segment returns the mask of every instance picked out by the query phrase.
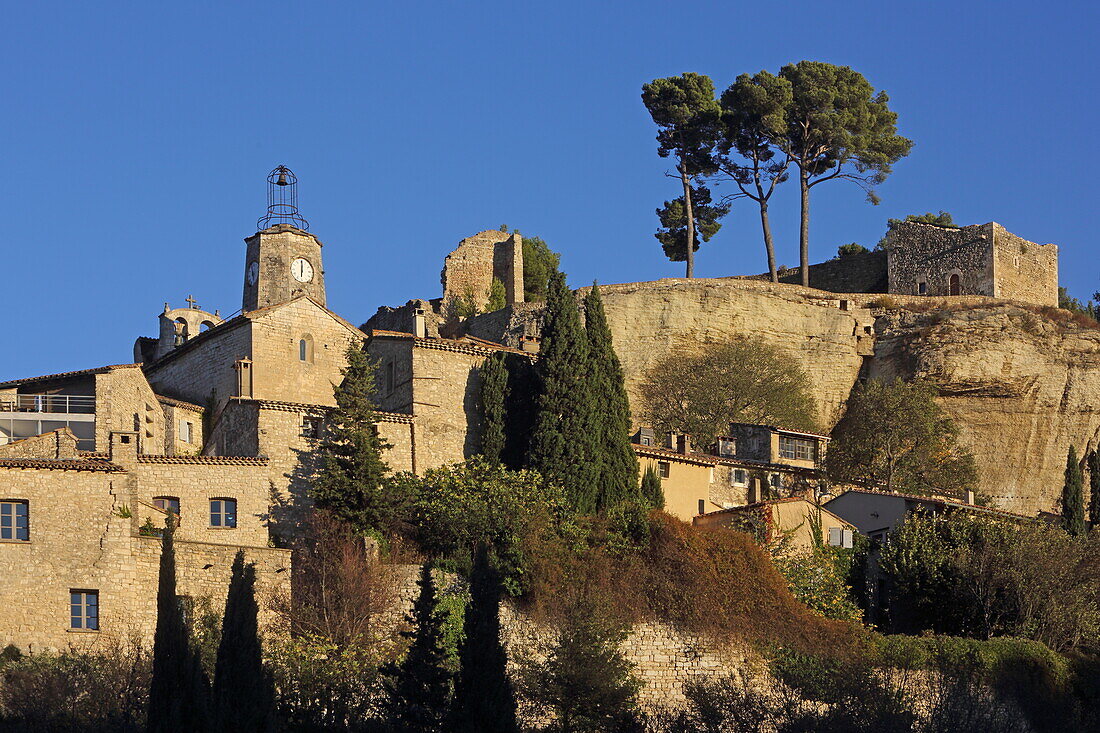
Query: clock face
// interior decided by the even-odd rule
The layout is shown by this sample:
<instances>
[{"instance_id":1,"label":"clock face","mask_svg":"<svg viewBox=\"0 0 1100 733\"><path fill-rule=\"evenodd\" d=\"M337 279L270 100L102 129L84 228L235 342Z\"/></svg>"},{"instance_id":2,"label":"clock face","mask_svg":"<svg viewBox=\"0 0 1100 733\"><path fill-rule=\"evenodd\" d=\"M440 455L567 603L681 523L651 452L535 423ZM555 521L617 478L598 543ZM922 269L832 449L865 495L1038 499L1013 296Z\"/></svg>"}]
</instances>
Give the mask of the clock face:
<instances>
[{"instance_id":1,"label":"clock face","mask_svg":"<svg viewBox=\"0 0 1100 733\"><path fill-rule=\"evenodd\" d=\"M255 285L257 281L259 268L258 262L253 261L248 267L246 277L247 283L250 285Z\"/></svg>"},{"instance_id":2,"label":"clock face","mask_svg":"<svg viewBox=\"0 0 1100 733\"><path fill-rule=\"evenodd\" d=\"M306 259L298 258L293 261L291 268L291 272L294 278L300 282L310 282L313 278L313 267Z\"/></svg>"}]
</instances>

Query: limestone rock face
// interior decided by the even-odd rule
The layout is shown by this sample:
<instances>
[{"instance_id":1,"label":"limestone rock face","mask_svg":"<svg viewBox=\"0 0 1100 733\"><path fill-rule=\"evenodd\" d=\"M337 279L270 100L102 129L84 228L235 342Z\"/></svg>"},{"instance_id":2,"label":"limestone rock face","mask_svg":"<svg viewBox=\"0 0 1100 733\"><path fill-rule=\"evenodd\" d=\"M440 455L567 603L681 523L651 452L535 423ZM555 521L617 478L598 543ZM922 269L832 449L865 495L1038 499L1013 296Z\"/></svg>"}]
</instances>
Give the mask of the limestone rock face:
<instances>
[{"instance_id":1,"label":"limestone rock face","mask_svg":"<svg viewBox=\"0 0 1100 733\"><path fill-rule=\"evenodd\" d=\"M875 356L870 365L869 376L883 379L925 377L939 386L941 405L959 424L962 442L970 448L980 468L982 491L993 497L997 506L1029 514L1057 509L1063 483L1066 454L1071 443L1080 453L1097 448L1100 441L1100 331L1058 321L1005 302L957 310L935 311L925 314L900 311L878 319Z\"/></svg>"}]
</instances>

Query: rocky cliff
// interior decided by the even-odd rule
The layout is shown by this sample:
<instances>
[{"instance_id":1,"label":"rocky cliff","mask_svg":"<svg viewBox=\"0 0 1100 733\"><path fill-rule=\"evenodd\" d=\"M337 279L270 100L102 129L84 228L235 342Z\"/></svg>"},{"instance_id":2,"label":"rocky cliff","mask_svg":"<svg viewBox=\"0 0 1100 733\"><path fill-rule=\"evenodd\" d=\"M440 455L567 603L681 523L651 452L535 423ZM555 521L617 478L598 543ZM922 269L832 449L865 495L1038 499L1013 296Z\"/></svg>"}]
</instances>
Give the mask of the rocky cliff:
<instances>
[{"instance_id":1,"label":"rocky cliff","mask_svg":"<svg viewBox=\"0 0 1100 733\"><path fill-rule=\"evenodd\" d=\"M672 349L740 334L781 346L799 359L813 386L823 429L830 429L860 375L882 379L927 377L939 385L941 405L959 422L962 439L974 454L982 474L982 489L1000 507L1032 514L1058 508L1067 448L1073 443L1080 453L1100 445L1100 330L1075 324L1059 311L977 296L935 298L831 293L798 286L734 278L714 279L671 279L600 287L632 402L647 369ZM498 312L474 319L469 328L474 335L507 342L537 329L538 313L529 306L522 310Z\"/></svg>"}]
</instances>

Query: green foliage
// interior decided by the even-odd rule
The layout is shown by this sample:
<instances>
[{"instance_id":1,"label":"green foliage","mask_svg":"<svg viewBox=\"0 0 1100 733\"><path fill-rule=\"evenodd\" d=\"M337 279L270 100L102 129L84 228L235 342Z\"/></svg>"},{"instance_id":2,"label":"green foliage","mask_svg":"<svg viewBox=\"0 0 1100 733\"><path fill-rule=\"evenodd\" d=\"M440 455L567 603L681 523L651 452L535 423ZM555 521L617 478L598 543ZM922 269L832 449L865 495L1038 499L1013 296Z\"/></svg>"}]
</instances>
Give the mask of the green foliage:
<instances>
[{"instance_id":1,"label":"green foliage","mask_svg":"<svg viewBox=\"0 0 1100 733\"><path fill-rule=\"evenodd\" d=\"M843 245L838 247L838 257L844 258L848 256L867 253L869 250L865 247L855 242Z\"/></svg>"},{"instance_id":2,"label":"green foliage","mask_svg":"<svg viewBox=\"0 0 1100 733\"><path fill-rule=\"evenodd\" d=\"M498 277L493 277L488 295L486 307L486 312L493 312L505 307L506 303L506 290L502 281Z\"/></svg>"},{"instance_id":3,"label":"green foliage","mask_svg":"<svg viewBox=\"0 0 1100 733\"><path fill-rule=\"evenodd\" d=\"M959 492L978 487L978 473L972 455L957 443L958 427L935 403L935 388L921 380L906 384L899 379L889 384L874 380L858 385L849 399L845 413L834 429L826 463L830 478L835 481L849 481L919 494L938 492Z\"/></svg>"},{"instance_id":4,"label":"green foliage","mask_svg":"<svg viewBox=\"0 0 1100 733\"><path fill-rule=\"evenodd\" d=\"M888 595L889 629L912 634L924 631L982 638L997 636L1019 636L1039 641L1054 649L1096 648L1100 641L1100 611L1094 602L1100 590L1100 537L1074 538L1058 528L1035 522L998 521L962 512L946 516L910 515L900 529L881 549L879 563Z\"/></svg>"},{"instance_id":5,"label":"green foliage","mask_svg":"<svg viewBox=\"0 0 1100 733\"><path fill-rule=\"evenodd\" d=\"M1075 447L1071 445L1068 452L1065 473L1065 480L1062 492L1062 507L1063 525L1067 532L1075 537L1085 534L1085 513L1082 472Z\"/></svg>"},{"instance_id":6,"label":"green foliage","mask_svg":"<svg viewBox=\"0 0 1100 733\"><path fill-rule=\"evenodd\" d=\"M350 345L346 353L347 367L342 370L343 380L333 391L337 406L331 415L332 424L320 446L321 469L313 484L313 494L316 506L329 511L361 532L385 530L391 527L401 500L388 490L389 484L382 481L388 469L380 454L390 447L378 433L375 413L376 365L359 345Z\"/></svg>"},{"instance_id":7,"label":"green foliage","mask_svg":"<svg viewBox=\"0 0 1100 733\"><path fill-rule=\"evenodd\" d=\"M622 367L614 350L611 335L598 286L594 285L585 297L585 323L591 368L589 385L593 398L601 403L600 409L593 409L593 426L597 468L595 505L596 511L604 511L621 503L638 499L638 462L629 439L631 424L629 401L626 392Z\"/></svg>"},{"instance_id":8,"label":"green foliage","mask_svg":"<svg viewBox=\"0 0 1100 733\"><path fill-rule=\"evenodd\" d=\"M553 716L554 724L550 729L569 733L614 731L626 726L636 717L639 683L632 673L632 666L623 656L620 646L627 636L626 627L609 619L587 600L579 600L573 609L562 621L555 641L546 651L545 660L529 659L522 664L521 679L524 696L537 711Z\"/></svg>"},{"instance_id":9,"label":"green foliage","mask_svg":"<svg viewBox=\"0 0 1100 733\"><path fill-rule=\"evenodd\" d=\"M450 316L455 319L464 320L479 314L480 310L477 305L476 299L472 290L468 289L460 295L455 296L449 306L450 310Z\"/></svg>"},{"instance_id":10,"label":"green foliage","mask_svg":"<svg viewBox=\"0 0 1100 733\"><path fill-rule=\"evenodd\" d=\"M665 505L665 499L661 480L654 466L650 465L643 474L640 491L643 500L648 506L658 509L663 509Z\"/></svg>"},{"instance_id":11,"label":"green foliage","mask_svg":"<svg viewBox=\"0 0 1100 733\"><path fill-rule=\"evenodd\" d=\"M501 596L500 578L489 563L487 549L482 545L476 550L470 581L471 600L466 609L463 627L464 635L459 651L460 669L456 680L453 708L453 730L474 733L518 733L515 695L507 673L507 655L500 637L499 605Z\"/></svg>"},{"instance_id":12,"label":"green foliage","mask_svg":"<svg viewBox=\"0 0 1100 733\"><path fill-rule=\"evenodd\" d=\"M685 234L681 239L687 268L686 276L690 278L693 274L696 221L699 215L693 208L692 180L698 176L712 174L718 169L714 154L721 132L721 110L714 96L714 85L709 77L693 73L685 73L679 76L657 79L642 86L642 100L658 128L658 154L662 157L674 156L677 161L677 170L683 190L682 220L685 226Z\"/></svg>"},{"instance_id":13,"label":"green foliage","mask_svg":"<svg viewBox=\"0 0 1100 733\"><path fill-rule=\"evenodd\" d=\"M791 593L808 607L827 618L855 622L862 621L862 611L852 598L852 591L848 584L851 549L823 546L803 553L782 553L772 561L786 579Z\"/></svg>"},{"instance_id":14,"label":"green foliage","mask_svg":"<svg viewBox=\"0 0 1100 733\"><path fill-rule=\"evenodd\" d=\"M893 228L902 223L909 222L919 223L952 228L959 228L953 221L953 217L949 212L941 210L937 213L928 212L921 214L911 214L906 216L905 219L888 219L888 227Z\"/></svg>"},{"instance_id":15,"label":"green foliage","mask_svg":"<svg viewBox=\"0 0 1100 733\"><path fill-rule=\"evenodd\" d=\"M508 390L508 375L504 352L497 352L483 362L479 370L480 381L481 425L481 452L491 463L499 463L505 448L505 415Z\"/></svg>"},{"instance_id":16,"label":"green foliage","mask_svg":"<svg viewBox=\"0 0 1100 733\"><path fill-rule=\"evenodd\" d=\"M1100 528L1100 452L1094 450L1090 452L1088 461L1090 481L1090 490L1089 513L1090 524L1092 528Z\"/></svg>"},{"instance_id":17,"label":"green foliage","mask_svg":"<svg viewBox=\"0 0 1100 733\"><path fill-rule=\"evenodd\" d=\"M565 503L560 489L533 471L511 471L476 457L465 463L426 471L421 478L405 473L399 479L409 484L409 490L415 496L411 518L418 544L429 555L451 558L460 566L468 566L475 549L483 544L493 549L509 592L517 595L525 586L525 561L523 551L523 539L532 526L556 522L565 515Z\"/></svg>"},{"instance_id":18,"label":"green foliage","mask_svg":"<svg viewBox=\"0 0 1100 733\"><path fill-rule=\"evenodd\" d=\"M119 518L128 519L133 517L133 513L131 507L126 504L121 504L115 511L115 515L119 517Z\"/></svg>"},{"instance_id":19,"label":"green foliage","mask_svg":"<svg viewBox=\"0 0 1100 733\"><path fill-rule=\"evenodd\" d=\"M1090 319L1093 321L1100 321L1100 293L1096 293L1093 297L1094 301L1083 303L1078 299L1069 295L1065 287L1059 286L1058 291L1058 307L1063 309Z\"/></svg>"},{"instance_id":20,"label":"green foliage","mask_svg":"<svg viewBox=\"0 0 1100 733\"><path fill-rule=\"evenodd\" d=\"M525 302L543 302L546 298L548 285L551 275L558 271L560 263L560 254L552 251L543 239L539 237L531 237L523 236L523 276L524 298Z\"/></svg>"},{"instance_id":21,"label":"green foliage","mask_svg":"<svg viewBox=\"0 0 1100 733\"><path fill-rule=\"evenodd\" d=\"M436 591L430 564L424 563L417 583L420 592L406 618L412 629L401 632L401 636L412 641L402 662L388 669L385 687L388 694L387 707L387 722L392 730L413 733L429 733L449 730L447 723L450 712L451 680L443 644L443 617L437 610Z\"/></svg>"},{"instance_id":22,"label":"green foliage","mask_svg":"<svg viewBox=\"0 0 1100 733\"><path fill-rule=\"evenodd\" d=\"M176 517L170 512L166 518L166 527L162 539L157 598L157 620L154 640L152 670L149 696L148 729L150 733L162 733L205 730L209 722L209 683L198 656L191 645L176 588L174 541Z\"/></svg>"},{"instance_id":23,"label":"green foliage","mask_svg":"<svg viewBox=\"0 0 1100 733\"><path fill-rule=\"evenodd\" d=\"M244 551L239 549L234 559L226 603L212 693L214 719L217 729L259 733L274 729L274 694L271 676L262 664L262 654L257 621L258 608L255 597L255 563L244 564Z\"/></svg>"},{"instance_id":24,"label":"green foliage","mask_svg":"<svg viewBox=\"0 0 1100 733\"><path fill-rule=\"evenodd\" d=\"M731 422L762 423L812 431L816 429L816 407L810 392L809 381L796 360L781 349L745 338L736 337L724 342L708 344L686 344L658 361L647 373L641 387L644 417L656 430L688 433L699 447L713 445L717 436L727 434Z\"/></svg>"},{"instance_id":25,"label":"green foliage","mask_svg":"<svg viewBox=\"0 0 1100 733\"><path fill-rule=\"evenodd\" d=\"M682 262L687 260L687 209L684 196L669 201L665 201L663 207L656 210L661 226L654 235L661 244L666 257L672 262ZM690 187L694 219L693 238L693 251L699 251L700 241L707 242L719 231L722 225L719 220L730 212L730 205L725 203L712 203L711 189L701 184Z\"/></svg>"},{"instance_id":26,"label":"green foliage","mask_svg":"<svg viewBox=\"0 0 1100 733\"><path fill-rule=\"evenodd\" d=\"M537 366L538 392L535 422L529 449L528 466L562 486L571 506L580 513L592 513L596 508L597 459L599 448L594 430L596 406L590 380L592 368L588 338L581 326L576 300L566 284L564 275L555 272L551 278L543 329L543 341Z\"/></svg>"}]
</instances>

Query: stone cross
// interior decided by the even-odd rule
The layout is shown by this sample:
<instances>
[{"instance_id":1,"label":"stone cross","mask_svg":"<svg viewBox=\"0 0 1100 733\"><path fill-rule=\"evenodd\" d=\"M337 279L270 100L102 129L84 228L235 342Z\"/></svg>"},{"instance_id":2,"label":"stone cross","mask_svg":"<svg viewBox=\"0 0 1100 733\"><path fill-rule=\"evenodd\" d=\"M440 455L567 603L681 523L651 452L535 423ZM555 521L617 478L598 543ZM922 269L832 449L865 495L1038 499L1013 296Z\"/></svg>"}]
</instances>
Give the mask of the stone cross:
<instances>
[{"instance_id":1,"label":"stone cross","mask_svg":"<svg viewBox=\"0 0 1100 733\"><path fill-rule=\"evenodd\" d=\"M184 300L189 304L189 308L195 309L197 301L190 295Z\"/></svg>"}]
</instances>

